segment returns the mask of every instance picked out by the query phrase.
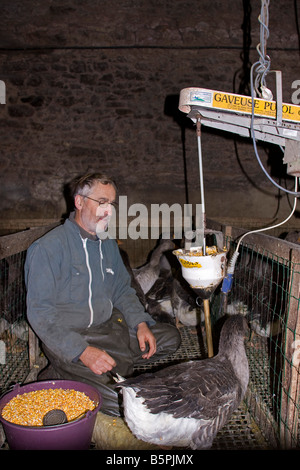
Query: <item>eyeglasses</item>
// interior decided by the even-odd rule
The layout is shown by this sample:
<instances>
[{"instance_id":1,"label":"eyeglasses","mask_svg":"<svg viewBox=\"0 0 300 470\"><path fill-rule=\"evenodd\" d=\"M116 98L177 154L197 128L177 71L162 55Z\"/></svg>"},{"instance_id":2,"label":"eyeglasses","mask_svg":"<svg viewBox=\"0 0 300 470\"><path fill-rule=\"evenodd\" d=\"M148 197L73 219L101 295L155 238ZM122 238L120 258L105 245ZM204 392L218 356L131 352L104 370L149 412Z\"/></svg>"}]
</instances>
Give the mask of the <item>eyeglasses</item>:
<instances>
[{"instance_id":1,"label":"eyeglasses","mask_svg":"<svg viewBox=\"0 0 300 470\"><path fill-rule=\"evenodd\" d=\"M99 206L100 207L105 209L106 208L110 205L116 208L118 204L116 203L118 202L110 202L104 199L100 200L97 200L92 198L88 196L84 196L82 197L87 198L94 201L95 202L97 202Z\"/></svg>"}]
</instances>

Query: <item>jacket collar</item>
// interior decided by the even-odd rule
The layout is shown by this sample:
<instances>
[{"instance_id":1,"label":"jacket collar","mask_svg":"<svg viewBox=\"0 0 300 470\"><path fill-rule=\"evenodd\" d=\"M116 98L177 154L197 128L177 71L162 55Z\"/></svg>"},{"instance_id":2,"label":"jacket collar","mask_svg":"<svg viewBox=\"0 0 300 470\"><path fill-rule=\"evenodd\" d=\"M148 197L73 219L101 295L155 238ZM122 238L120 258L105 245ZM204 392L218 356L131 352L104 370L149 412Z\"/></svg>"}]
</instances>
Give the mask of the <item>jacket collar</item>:
<instances>
[{"instance_id":1,"label":"jacket collar","mask_svg":"<svg viewBox=\"0 0 300 470\"><path fill-rule=\"evenodd\" d=\"M75 212L71 212L69 216L69 219L78 229L82 238L85 239L87 238L93 241L98 241L99 239L97 235L93 235L86 231L79 225L77 223L75 220Z\"/></svg>"}]
</instances>

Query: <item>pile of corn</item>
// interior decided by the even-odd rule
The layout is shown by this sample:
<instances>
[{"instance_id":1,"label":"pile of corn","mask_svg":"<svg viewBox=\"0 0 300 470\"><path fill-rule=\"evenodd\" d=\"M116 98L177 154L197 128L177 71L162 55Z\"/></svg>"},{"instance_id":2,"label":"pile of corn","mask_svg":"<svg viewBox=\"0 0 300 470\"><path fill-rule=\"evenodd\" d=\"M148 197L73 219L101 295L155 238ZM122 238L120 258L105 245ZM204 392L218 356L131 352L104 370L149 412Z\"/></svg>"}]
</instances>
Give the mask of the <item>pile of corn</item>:
<instances>
[{"instance_id":1,"label":"pile of corn","mask_svg":"<svg viewBox=\"0 0 300 470\"><path fill-rule=\"evenodd\" d=\"M46 413L53 409L60 409L64 411L69 422L89 410L93 410L97 405L88 397L84 393L70 389L64 389L58 388L56 389L44 389L16 395L5 405L2 411L2 417L9 422L20 425L29 426L43 426L43 418Z\"/></svg>"},{"instance_id":2,"label":"pile of corn","mask_svg":"<svg viewBox=\"0 0 300 470\"><path fill-rule=\"evenodd\" d=\"M198 256L203 256L203 249L202 247L199 247L195 248L191 248L189 251L185 250L174 250L173 253L178 256L178 255L191 256L191 257ZM222 250L220 251L217 246L212 246L210 247L206 247L206 255L208 256L220 254ZM223 249L224 253L225 251L226 253L227 249L225 246Z\"/></svg>"}]
</instances>

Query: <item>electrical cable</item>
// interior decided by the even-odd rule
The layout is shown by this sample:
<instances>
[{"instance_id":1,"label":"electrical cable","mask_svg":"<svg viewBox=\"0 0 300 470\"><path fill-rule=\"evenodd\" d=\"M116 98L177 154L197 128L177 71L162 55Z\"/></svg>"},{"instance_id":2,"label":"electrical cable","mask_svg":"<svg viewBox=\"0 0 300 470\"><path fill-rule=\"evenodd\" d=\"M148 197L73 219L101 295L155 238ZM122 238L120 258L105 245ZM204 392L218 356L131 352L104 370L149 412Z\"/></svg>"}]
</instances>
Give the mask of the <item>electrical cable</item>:
<instances>
[{"instance_id":1,"label":"electrical cable","mask_svg":"<svg viewBox=\"0 0 300 470\"><path fill-rule=\"evenodd\" d=\"M271 64L270 57L266 53L266 43L269 36L269 30L268 26L269 22L269 13L268 9L270 0L261 0L261 11L258 20L260 24L260 42L257 46L256 49L259 55L260 59L256 64L258 66L256 70L257 74L255 82L255 88L258 95L262 97L263 91L267 88L266 85L266 76L269 71ZM259 92L259 84L262 92ZM258 83L260 78L260 84Z\"/></svg>"},{"instance_id":2,"label":"electrical cable","mask_svg":"<svg viewBox=\"0 0 300 470\"><path fill-rule=\"evenodd\" d=\"M287 189L277 183L269 174L264 167L259 156L256 143L254 127L254 95L253 74L253 68L260 62L255 62L251 68L250 78L251 86L252 111L251 122L250 126L251 130L251 134L253 143L254 150L256 158L260 166L264 173L271 182L274 185L281 190L296 197L300 197L300 192L295 192Z\"/></svg>"},{"instance_id":3,"label":"electrical cable","mask_svg":"<svg viewBox=\"0 0 300 470\"><path fill-rule=\"evenodd\" d=\"M258 154L255 136L254 125L254 87L256 91L256 96L268 96L268 99L272 99L272 92L266 88L266 76L270 69L271 62L269 56L266 55L266 41L269 35L268 22L269 18L268 13L269 0L261 0L261 13L259 17L260 27L260 42L256 48L261 59L252 65L250 73L251 95L252 102L251 133L255 155L260 166L267 177L276 187L285 192L294 196L294 202L292 210L288 217L280 223L272 226L254 230L247 232L239 238L236 248L228 263L226 275L223 280L221 292L222 296L221 298L220 311L227 305L227 297L232 285L235 267L236 262L239 256L239 248L242 241L248 235L274 229L286 223L293 215L295 211L297 203L297 199L300 195L298 191L298 177L295 177L295 190L291 191L281 186L273 180L264 167ZM253 79L253 72L255 67L257 75L254 86ZM279 146L283 152L284 152L283 146ZM259 90L260 86L261 93Z\"/></svg>"},{"instance_id":4,"label":"electrical cable","mask_svg":"<svg viewBox=\"0 0 300 470\"><path fill-rule=\"evenodd\" d=\"M239 239L237 247L235 251L238 252L240 244L243 238L248 235L254 233L265 231L276 228L282 225L288 221L293 215L295 211L297 203L297 197L295 197L294 200L294 204L291 212L287 218L281 222L275 225L268 227L254 230L246 233ZM298 179L299 178L295 177L295 194L297 194L298 184Z\"/></svg>"},{"instance_id":5,"label":"electrical cable","mask_svg":"<svg viewBox=\"0 0 300 470\"><path fill-rule=\"evenodd\" d=\"M258 233L276 228L284 224L291 218L295 211L297 203L297 196L294 199L294 204L291 212L287 218L281 222L275 225L269 227L253 230L246 233L239 239L237 246L232 256L228 263L226 276L224 277L221 290L223 298L222 302L222 306L219 307L222 308L226 305L227 301L227 296L230 291L232 286L235 267L236 262L239 256L239 247L242 240L247 236L254 233ZM295 191L297 191L298 185L298 181L296 176L295 178Z\"/></svg>"},{"instance_id":6,"label":"electrical cable","mask_svg":"<svg viewBox=\"0 0 300 470\"><path fill-rule=\"evenodd\" d=\"M260 87L262 91L269 92L266 86L266 76L270 69L271 62L269 56L266 55L266 42L269 35L268 23L269 19L268 9L270 0L261 0L261 12L258 18L260 25L260 42L257 47L257 49L260 59L252 65L250 73L251 96L252 104L252 111L250 129L251 127L251 133L255 155L258 162L265 175L271 182L274 185L279 189L288 194L290 194L296 197L300 197L300 192L294 192L285 188L277 183L269 174L263 165L259 156L256 143L254 127L254 87L258 95L261 95L258 89L258 84L260 80ZM257 74L254 85L253 81L253 73L255 66ZM281 150L284 149L280 146Z\"/></svg>"},{"instance_id":7,"label":"electrical cable","mask_svg":"<svg viewBox=\"0 0 300 470\"><path fill-rule=\"evenodd\" d=\"M262 0L261 5L261 13L259 17L260 27L260 42L257 47L258 52L260 56L260 60L254 63L251 68L250 78L252 106L251 127L251 131L254 149L257 160L268 179L278 188L285 192L294 196L294 204L291 212L287 218L281 222L275 225L247 232L239 240L235 251L229 263L228 268L228 273L233 275L235 263L238 257L240 243L247 235L265 231L276 228L286 223L293 215L295 211L297 203L297 199L300 195L298 191L298 178L295 176L295 190L293 191L288 190L276 183L266 171L259 157L256 143L254 127L254 95L253 72L254 68L258 65L257 70L256 84L260 76L260 86L266 88L266 83L265 78L270 68L270 58L265 54L266 50L266 46L265 42L269 35L268 22L268 12L269 0ZM283 149L280 145L280 147L283 152Z\"/></svg>"}]
</instances>

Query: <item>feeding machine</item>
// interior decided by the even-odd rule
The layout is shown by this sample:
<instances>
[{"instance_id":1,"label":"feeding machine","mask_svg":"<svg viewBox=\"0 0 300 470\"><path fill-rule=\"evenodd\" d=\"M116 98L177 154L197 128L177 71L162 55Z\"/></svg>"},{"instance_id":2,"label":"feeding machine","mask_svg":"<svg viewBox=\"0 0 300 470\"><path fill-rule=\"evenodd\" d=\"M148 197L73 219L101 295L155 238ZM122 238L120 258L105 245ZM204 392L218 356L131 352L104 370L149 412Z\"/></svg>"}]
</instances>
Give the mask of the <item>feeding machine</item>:
<instances>
[{"instance_id":1,"label":"feeding machine","mask_svg":"<svg viewBox=\"0 0 300 470\"><path fill-rule=\"evenodd\" d=\"M282 78L281 71L275 71L276 77L276 101L273 100L273 94L266 86L266 76L270 67L270 61L266 53L266 40L268 36L268 2L262 0L261 14L259 18L261 25L260 43L257 48L261 59L251 67L251 96L247 96L202 88L186 88L180 91L179 110L185 113L196 125L199 165L202 218L201 229L196 232L196 246L186 245L184 250L173 251L181 263L183 277L203 300L204 306L208 353L210 358L213 354L209 308L209 297L223 280L222 292L227 295L231 288L235 262L238 256L238 247L226 268L226 252L218 247L211 248L206 247L205 206L201 143L201 124L210 127L252 138L255 155L264 173L273 184L281 190L294 196L295 200L293 211L287 219L273 227L256 230L249 233L271 229L286 222L292 215L296 206L296 201L300 194L297 190L300 173L300 106L282 102ZM295 177L295 190L291 191L279 185L272 179L263 166L257 151L256 140L279 145L284 154L283 162L287 165L287 173ZM257 74L254 87L253 78L253 71L256 66Z\"/></svg>"},{"instance_id":2,"label":"feeding machine","mask_svg":"<svg viewBox=\"0 0 300 470\"><path fill-rule=\"evenodd\" d=\"M190 247L190 249L180 249L173 252L177 257L181 265L182 275L196 293L203 301L207 343L208 357L213 357L213 348L211 327L209 301L210 297L221 282L225 276L226 260L226 250L214 246L212 247L206 247L204 255L203 247Z\"/></svg>"}]
</instances>

